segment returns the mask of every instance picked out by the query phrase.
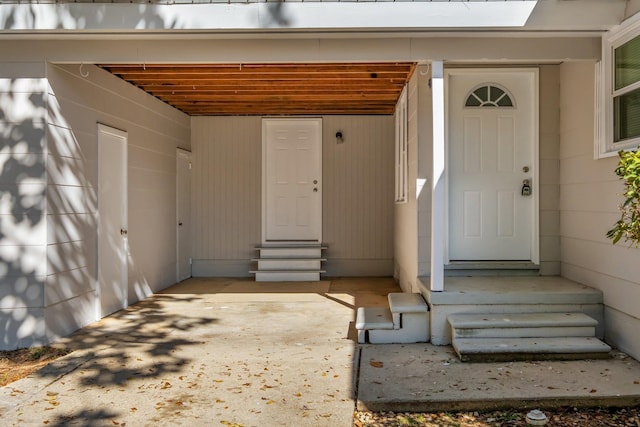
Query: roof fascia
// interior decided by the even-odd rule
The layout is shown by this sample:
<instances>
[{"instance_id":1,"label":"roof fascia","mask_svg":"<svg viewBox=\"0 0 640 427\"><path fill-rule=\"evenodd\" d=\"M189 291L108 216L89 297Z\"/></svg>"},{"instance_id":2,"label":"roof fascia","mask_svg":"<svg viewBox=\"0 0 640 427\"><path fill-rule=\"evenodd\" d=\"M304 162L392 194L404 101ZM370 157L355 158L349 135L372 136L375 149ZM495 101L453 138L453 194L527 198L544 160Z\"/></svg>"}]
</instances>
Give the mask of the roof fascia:
<instances>
[{"instance_id":1,"label":"roof fascia","mask_svg":"<svg viewBox=\"0 0 640 427\"><path fill-rule=\"evenodd\" d=\"M281 29L294 30L371 29L408 29L523 28L539 0L523 0L519 1L451 2L281 2L239 4L233 3L199 4L90 3L0 4L0 31L96 32L193 31L248 31Z\"/></svg>"}]
</instances>

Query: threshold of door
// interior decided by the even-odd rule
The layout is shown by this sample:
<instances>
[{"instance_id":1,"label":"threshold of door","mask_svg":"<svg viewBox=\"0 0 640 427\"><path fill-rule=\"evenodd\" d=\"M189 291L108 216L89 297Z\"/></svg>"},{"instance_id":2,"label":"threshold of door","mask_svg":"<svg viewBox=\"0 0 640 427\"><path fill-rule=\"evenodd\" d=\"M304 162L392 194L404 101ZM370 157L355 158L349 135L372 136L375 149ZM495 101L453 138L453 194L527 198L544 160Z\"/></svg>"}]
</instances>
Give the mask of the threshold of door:
<instances>
[{"instance_id":1,"label":"threshold of door","mask_svg":"<svg viewBox=\"0 0 640 427\"><path fill-rule=\"evenodd\" d=\"M540 265L527 261L452 261L445 266L445 276L526 276L530 275L532 276L539 275L540 269Z\"/></svg>"}]
</instances>

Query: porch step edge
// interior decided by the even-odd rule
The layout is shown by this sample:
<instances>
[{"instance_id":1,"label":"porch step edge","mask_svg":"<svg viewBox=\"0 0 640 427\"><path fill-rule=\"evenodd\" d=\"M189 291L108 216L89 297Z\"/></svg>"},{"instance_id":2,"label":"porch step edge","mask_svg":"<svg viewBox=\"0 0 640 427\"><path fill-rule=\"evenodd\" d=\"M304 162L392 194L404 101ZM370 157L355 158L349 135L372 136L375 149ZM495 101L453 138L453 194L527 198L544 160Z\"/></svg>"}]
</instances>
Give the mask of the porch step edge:
<instances>
[{"instance_id":1,"label":"porch step edge","mask_svg":"<svg viewBox=\"0 0 640 427\"><path fill-rule=\"evenodd\" d=\"M548 338L484 338L480 339L468 338L454 340L452 344L454 349L462 361L480 360L484 361L505 360L536 360L554 358L562 359L603 358L609 357L610 346L594 337L552 337Z\"/></svg>"},{"instance_id":2,"label":"porch step edge","mask_svg":"<svg viewBox=\"0 0 640 427\"><path fill-rule=\"evenodd\" d=\"M451 314L447 318L452 327L456 329L477 329L500 328L534 328L557 327L594 327L598 325L598 321L583 313L579 312L573 312L569 313L517 313L495 314Z\"/></svg>"}]
</instances>

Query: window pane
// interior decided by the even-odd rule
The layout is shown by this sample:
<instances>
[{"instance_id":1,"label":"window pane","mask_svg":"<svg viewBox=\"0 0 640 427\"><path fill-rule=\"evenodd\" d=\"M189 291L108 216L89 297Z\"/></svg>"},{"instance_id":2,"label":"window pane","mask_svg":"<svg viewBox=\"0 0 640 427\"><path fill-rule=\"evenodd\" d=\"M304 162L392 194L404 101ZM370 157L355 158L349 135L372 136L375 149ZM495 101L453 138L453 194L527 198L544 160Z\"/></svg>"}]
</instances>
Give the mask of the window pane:
<instances>
[{"instance_id":1,"label":"window pane","mask_svg":"<svg viewBox=\"0 0 640 427\"><path fill-rule=\"evenodd\" d=\"M615 62L615 89L617 90L636 82L640 81L640 35L624 44L614 50Z\"/></svg>"},{"instance_id":2,"label":"window pane","mask_svg":"<svg viewBox=\"0 0 640 427\"><path fill-rule=\"evenodd\" d=\"M490 86L490 95L491 93L490 99L491 101L496 102L500 97L500 96L504 94L504 91L499 88L494 86Z\"/></svg>"},{"instance_id":3,"label":"window pane","mask_svg":"<svg viewBox=\"0 0 640 427\"><path fill-rule=\"evenodd\" d=\"M636 137L640 137L640 88L618 97L614 98L614 106L615 130L614 142L617 142Z\"/></svg>"}]
</instances>

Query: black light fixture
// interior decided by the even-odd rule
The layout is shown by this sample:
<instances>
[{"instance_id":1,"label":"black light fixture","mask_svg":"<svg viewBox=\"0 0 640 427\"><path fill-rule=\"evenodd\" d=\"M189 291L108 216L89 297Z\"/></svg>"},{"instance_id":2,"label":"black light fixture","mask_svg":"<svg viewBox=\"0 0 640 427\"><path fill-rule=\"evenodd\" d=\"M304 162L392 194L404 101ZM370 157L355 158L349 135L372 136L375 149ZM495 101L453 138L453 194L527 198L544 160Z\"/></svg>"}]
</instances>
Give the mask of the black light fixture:
<instances>
[{"instance_id":1,"label":"black light fixture","mask_svg":"<svg viewBox=\"0 0 640 427\"><path fill-rule=\"evenodd\" d=\"M336 140L337 144L341 144L344 143L343 134L340 130L336 132L335 137L336 135Z\"/></svg>"}]
</instances>

